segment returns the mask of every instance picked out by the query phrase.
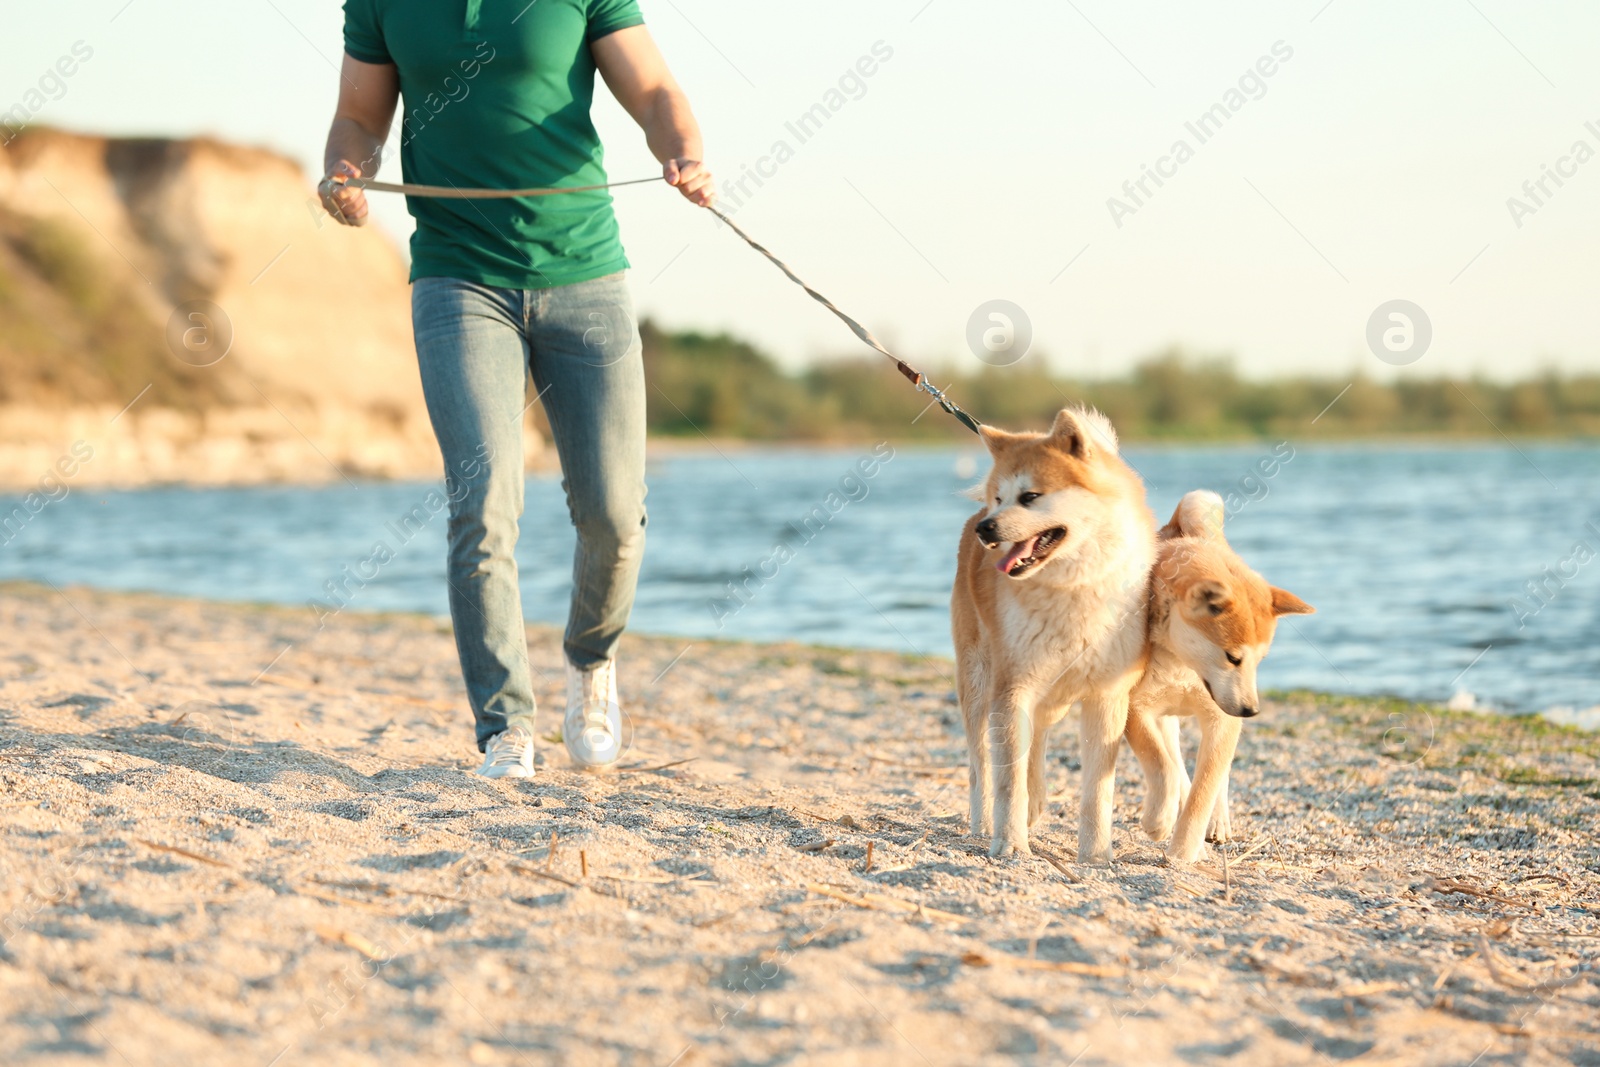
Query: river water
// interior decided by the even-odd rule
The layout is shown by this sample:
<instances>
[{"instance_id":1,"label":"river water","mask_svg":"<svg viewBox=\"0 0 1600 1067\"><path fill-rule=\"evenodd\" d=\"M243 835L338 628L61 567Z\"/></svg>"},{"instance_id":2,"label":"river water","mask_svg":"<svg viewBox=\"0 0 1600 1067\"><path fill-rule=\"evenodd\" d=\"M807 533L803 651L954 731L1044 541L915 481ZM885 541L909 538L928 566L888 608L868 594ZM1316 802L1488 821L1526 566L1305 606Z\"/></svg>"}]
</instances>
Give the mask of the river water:
<instances>
[{"instance_id":1,"label":"river water","mask_svg":"<svg viewBox=\"0 0 1600 1067\"><path fill-rule=\"evenodd\" d=\"M1600 727L1600 564L1588 559L1600 551L1600 446L1284 446L1129 448L1126 455L1145 478L1160 522L1189 488L1209 488L1233 497L1229 539L1254 568L1317 606L1316 616L1286 620L1262 675L1263 687L1396 696L1515 712L1544 712L1559 720ZM959 493L981 475L987 460L977 451L900 449L886 460L869 448L745 450L677 455L652 463L648 547L634 620L637 631L705 638L799 641L949 655L948 602L958 530L975 506ZM442 513L410 532L396 524L438 487L418 483L339 484L321 488L78 490L47 506L0 550L0 576L229 600L330 604L324 583L345 582L352 610L400 610L445 614ZM557 624L565 617L573 536L556 478L531 479L519 555L527 617ZM746 568L762 577L731 598L728 582L745 582Z\"/></svg>"}]
</instances>

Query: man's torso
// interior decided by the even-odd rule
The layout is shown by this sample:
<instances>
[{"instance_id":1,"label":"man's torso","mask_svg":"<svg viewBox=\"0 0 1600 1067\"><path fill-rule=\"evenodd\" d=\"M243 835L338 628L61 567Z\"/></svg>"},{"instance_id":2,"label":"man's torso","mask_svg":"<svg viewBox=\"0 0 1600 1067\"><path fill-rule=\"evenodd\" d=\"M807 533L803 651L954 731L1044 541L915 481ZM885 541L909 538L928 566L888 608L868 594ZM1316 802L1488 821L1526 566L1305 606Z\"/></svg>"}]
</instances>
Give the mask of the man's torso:
<instances>
[{"instance_id":1,"label":"man's torso","mask_svg":"<svg viewBox=\"0 0 1600 1067\"><path fill-rule=\"evenodd\" d=\"M606 182L602 148L590 116L596 70L590 49L591 39L641 21L635 0L347 0L346 48L358 61L394 63L401 86L401 160L407 182L481 188L584 186ZM574 283L613 273L627 267L608 193L602 191L537 198L471 201L409 198L418 229L412 240L412 277L447 276L511 288L537 288Z\"/></svg>"}]
</instances>

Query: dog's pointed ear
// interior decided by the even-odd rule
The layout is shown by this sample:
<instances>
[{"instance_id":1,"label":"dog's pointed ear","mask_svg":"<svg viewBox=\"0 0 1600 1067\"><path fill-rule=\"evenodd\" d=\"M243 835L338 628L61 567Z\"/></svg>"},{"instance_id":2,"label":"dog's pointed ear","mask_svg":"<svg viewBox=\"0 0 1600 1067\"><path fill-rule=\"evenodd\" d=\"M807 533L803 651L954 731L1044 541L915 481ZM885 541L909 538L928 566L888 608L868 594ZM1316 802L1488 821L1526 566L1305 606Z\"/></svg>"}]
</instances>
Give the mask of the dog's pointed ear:
<instances>
[{"instance_id":1,"label":"dog's pointed ear","mask_svg":"<svg viewBox=\"0 0 1600 1067\"><path fill-rule=\"evenodd\" d=\"M1275 616L1314 614L1316 609L1292 593L1277 587L1271 587L1272 607Z\"/></svg>"},{"instance_id":2,"label":"dog's pointed ear","mask_svg":"<svg viewBox=\"0 0 1600 1067\"><path fill-rule=\"evenodd\" d=\"M1215 580L1204 580L1193 584L1185 594L1184 601L1188 614L1194 617L1221 615L1231 605L1231 597L1225 586Z\"/></svg>"},{"instance_id":3,"label":"dog's pointed ear","mask_svg":"<svg viewBox=\"0 0 1600 1067\"><path fill-rule=\"evenodd\" d=\"M1048 438L1067 453L1080 459L1088 459L1093 451L1090 435L1078 412L1063 408L1055 416Z\"/></svg>"},{"instance_id":4,"label":"dog's pointed ear","mask_svg":"<svg viewBox=\"0 0 1600 1067\"><path fill-rule=\"evenodd\" d=\"M980 437L992 456L998 456L1005 451L1018 440L1020 435L1013 434L984 424L979 429Z\"/></svg>"}]
</instances>

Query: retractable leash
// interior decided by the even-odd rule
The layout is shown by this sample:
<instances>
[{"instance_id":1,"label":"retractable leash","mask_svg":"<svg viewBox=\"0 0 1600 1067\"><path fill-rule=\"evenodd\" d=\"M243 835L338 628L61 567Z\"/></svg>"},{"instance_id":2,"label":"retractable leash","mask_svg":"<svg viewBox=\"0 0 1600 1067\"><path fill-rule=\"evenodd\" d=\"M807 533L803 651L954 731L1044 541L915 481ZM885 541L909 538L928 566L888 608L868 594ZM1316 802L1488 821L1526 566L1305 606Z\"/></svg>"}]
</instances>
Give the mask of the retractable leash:
<instances>
[{"instance_id":1,"label":"retractable leash","mask_svg":"<svg viewBox=\"0 0 1600 1067\"><path fill-rule=\"evenodd\" d=\"M719 209L707 205L707 210L752 248L772 263L789 279L848 326L861 341L895 363L897 369L913 386L929 395L945 411L974 433L980 433L982 423L961 408L923 374L889 351L870 331L797 275L791 267L754 239ZM360 178L351 178L342 183L363 190L442 199L493 199L533 197L603 190L659 182L664 179L652 178L578 187L505 190L379 182Z\"/></svg>"}]
</instances>

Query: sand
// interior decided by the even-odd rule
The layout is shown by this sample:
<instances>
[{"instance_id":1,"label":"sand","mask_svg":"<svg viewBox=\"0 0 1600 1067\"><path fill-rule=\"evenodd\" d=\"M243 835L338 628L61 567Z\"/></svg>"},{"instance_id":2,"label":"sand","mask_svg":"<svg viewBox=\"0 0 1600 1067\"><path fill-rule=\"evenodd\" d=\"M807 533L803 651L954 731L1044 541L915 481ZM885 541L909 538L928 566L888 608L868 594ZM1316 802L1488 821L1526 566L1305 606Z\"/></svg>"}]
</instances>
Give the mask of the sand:
<instances>
[{"instance_id":1,"label":"sand","mask_svg":"<svg viewBox=\"0 0 1600 1067\"><path fill-rule=\"evenodd\" d=\"M995 863L964 831L964 750L947 661L880 653L629 637L621 666L633 737L621 774L574 773L558 743L545 743L534 781L479 780L448 627L426 617L340 615L318 634L308 612L15 585L0 590L0 1061L8 1063L407 1064L1407 1064L1600 1063L1599 738L1542 724L1307 696L1274 701L1245 730L1234 774L1235 843L1197 867L1173 869L1138 831L1139 770L1125 752L1118 777L1116 865L1103 870L1074 864L1077 749L1069 722L1053 740L1051 809L1033 839L1054 856ZM561 683L558 634L531 631L546 730L554 730Z\"/></svg>"}]
</instances>

